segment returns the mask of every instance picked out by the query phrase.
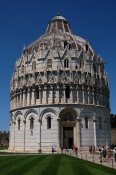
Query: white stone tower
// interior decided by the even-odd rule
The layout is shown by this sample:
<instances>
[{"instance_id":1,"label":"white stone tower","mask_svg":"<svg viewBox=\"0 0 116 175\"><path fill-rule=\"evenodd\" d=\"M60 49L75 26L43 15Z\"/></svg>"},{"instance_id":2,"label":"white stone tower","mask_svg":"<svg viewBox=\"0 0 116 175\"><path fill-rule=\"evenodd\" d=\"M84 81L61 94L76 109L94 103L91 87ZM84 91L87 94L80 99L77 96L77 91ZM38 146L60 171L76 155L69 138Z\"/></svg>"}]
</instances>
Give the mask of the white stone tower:
<instances>
[{"instance_id":1,"label":"white stone tower","mask_svg":"<svg viewBox=\"0 0 116 175\"><path fill-rule=\"evenodd\" d=\"M111 137L110 136L110 123L109 119L110 115L109 98L108 78L104 68L104 62L95 52L89 44L83 39L73 34L67 20L61 16L55 16L48 24L45 34L25 48L24 49L20 58L16 61L15 70L11 80L10 94L11 96L10 103L11 101L10 120L10 141L9 150L20 151L27 151L36 152L39 150L46 151L50 151L53 144L57 150L62 146L71 148L74 143L79 147L85 147L91 145L97 146L110 144Z\"/></svg>"}]
</instances>

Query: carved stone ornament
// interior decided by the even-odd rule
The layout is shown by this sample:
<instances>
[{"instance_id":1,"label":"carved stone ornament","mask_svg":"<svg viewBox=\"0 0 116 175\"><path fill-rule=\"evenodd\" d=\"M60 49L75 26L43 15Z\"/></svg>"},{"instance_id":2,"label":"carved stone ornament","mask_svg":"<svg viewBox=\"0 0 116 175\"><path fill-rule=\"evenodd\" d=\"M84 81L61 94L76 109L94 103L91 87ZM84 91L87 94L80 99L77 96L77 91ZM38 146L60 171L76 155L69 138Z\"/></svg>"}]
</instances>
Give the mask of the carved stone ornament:
<instances>
[{"instance_id":1,"label":"carved stone ornament","mask_svg":"<svg viewBox=\"0 0 116 175\"><path fill-rule=\"evenodd\" d=\"M35 84L35 73L33 73L32 76L32 81L31 79L32 85Z\"/></svg>"},{"instance_id":2,"label":"carved stone ornament","mask_svg":"<svg viewBox=\"0 0 116 175\"><path fill-rule=\"evenodd\" d=\"M89 84L90 84L91 78L89 74L86 78L86 83Z\"/></svg>"},{"instance_id":3,"label":"carved stone ornament","mask_svg":"<svg viewBox=\"0 0 116 175\"><path fill-rule=\"evenodd\" d=\"M48 83L53 84L57 81L56 80L53 74L50 74L49 78L48 79Z\"/></svg>"},{"instance_id":4,"label":"carved stone ornament","mask_svg":"<svg viewBox=\"0 0 116 175\"><path fill-rule=\"evenodd\" d=\"M70 80L67 74L65 73L63 73L61 77L61 83L66 84L70 82Z\"/></svg>"},{"instance_id":5,"label":"carved stone ornament","mask_svg":"<svg viewBox=\"0 0 116 175\"><path fill-rule=\"evenodd\" d=\"M77 72L74 77L74 82L75 84L79 84L80 76Z\"/></svg>"},{"instance_id":6,"label":"carved stone ornament","mask_svg":"<svg viewBox=\"0 0 116 175\"><path fill-rule=\"evenodd\" d=\"M31 76L29 75L27 83L27 86L31 86L32 85L31 80Z\"/></svg>"},{"instance_id":7,"label":"carved stone ornament","mask_svg":"<svg viewBox=\"0 0 116 175\"><path fill-rule=\"evenodd\" d=\"M36 85L38 85L42 84L42 79L41 75L38 75L38 76L36 80Z\"/></svg>"}]
</instances>

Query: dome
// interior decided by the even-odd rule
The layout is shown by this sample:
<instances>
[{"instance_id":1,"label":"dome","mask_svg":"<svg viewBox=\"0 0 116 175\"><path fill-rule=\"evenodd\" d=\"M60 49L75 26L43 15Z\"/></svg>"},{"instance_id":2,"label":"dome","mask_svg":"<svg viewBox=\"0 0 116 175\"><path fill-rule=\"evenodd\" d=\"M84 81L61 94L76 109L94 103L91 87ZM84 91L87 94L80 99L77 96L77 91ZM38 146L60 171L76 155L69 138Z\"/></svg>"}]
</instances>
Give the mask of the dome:
<instances>
[{"instance_id":1,"label":"dome","mask_svg":"<svg viewBox=\"0 0 116 175\"><path fill-rule=\"evenodd\" d=\"M108 82L107 75L104 69L104 64L102 58L99 57L95 52L87 41L78 36L74 35L71 31L70 26L68 22L64 17L60 16L54 16L48 24L46 31L46 33L40 37L35 41L25 48L24 49L21 57L16 63L16 67L15 71L14 76L15 77L19 76L21 80L23 75L29 75L31 79L32 77L33 76L29 74L35 74L35 80L37 77L38 72L39 74L38 76L43 73L41 72L50 71L53 75L53 71L62 71L64 70L69 71L73 71L74 75L73 76L73 82L74 80L74 76L76 76L77 72L79 73L77 74L83 74L84 80L79 82L83 83L81 84L88 82L87 78L90 77L91 79L91 83L89 79L89 83L92 85L95 85L97 81L99 82L96 86L100 86L100 82L107 88L108 91ZM16 89L16 86L12 85L13 89ZM58 80L56 77L55 79L58 84ZM32 64L32 68L29 68L29 64L31 66ZM26 78L25 83L28 82ZM67 62L67 64L65 60L69 60ZM54 65L53 67L52 65L52 61ZM46 82L42 81L44 85L44 83ZM96 81L96 77L97 75L97 79ZM80 76L82 75L77 75ZM11 90L12 92L12 87Z\"/></svg>"},{"instance_id":2,"label":"dome","mask_svg":"<svg viewBox=\"0 0 116 175\"><path fill-rule=\"evenodd\" d=\"M58 48L56 49L64 50L64 47L66 47L70 49L71 50L76 50L84 52L88 52L90 55L94 55L94 52L92 48L87 41L86 41L80 37L75 35L71 32L71 30L70 26L68 22L64 17L60 16L56 16L52 18L52 19L48 24L46 31L46 33L39 38L28 46L28 47L25 48L24 53L29 54L30 54L35 51L36 52L42 51L46 51L48 50Z\"/></svg>"},{"instance_id":3,"label":"dome","mask_svg":"<svg viewBox=\"0 0 116 175\"><path fill-rule=\"evenodd\" d=\"M51 21L60 20L68 21L62 16L58 15L54 17L53 17Z\"/></svg>"}]
</instances>

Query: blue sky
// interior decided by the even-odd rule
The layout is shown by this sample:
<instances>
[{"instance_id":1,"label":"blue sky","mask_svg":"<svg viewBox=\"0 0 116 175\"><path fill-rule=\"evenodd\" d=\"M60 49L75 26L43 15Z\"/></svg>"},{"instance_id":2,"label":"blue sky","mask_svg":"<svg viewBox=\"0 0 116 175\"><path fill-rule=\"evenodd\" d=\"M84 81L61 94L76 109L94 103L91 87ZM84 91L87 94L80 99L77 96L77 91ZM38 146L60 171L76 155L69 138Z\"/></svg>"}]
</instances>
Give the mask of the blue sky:
<instances>
[{"instance_id":1,"label":"blue sky","mask_svg":"<svg viewBox=\"0 0 116 175\"><path fill-rule=\"evenodd\" d=\"M0 130L9 130L9 126L10 94L9 96L10 88L10 81L12 73L13 72L16 59L20 57L24 46L29 44L36 39L45 32L49 20L59 12L63 16L68 20L71 26L73 33L80 36L88 41L95 50L97 54L101 56L106 64L105 65L109 77L110 83L110 99L111 113L116 114L116 106L115 102L116 94L116 41L116 0L41 0L0 0Z\"/></svg>"}]
</instances>

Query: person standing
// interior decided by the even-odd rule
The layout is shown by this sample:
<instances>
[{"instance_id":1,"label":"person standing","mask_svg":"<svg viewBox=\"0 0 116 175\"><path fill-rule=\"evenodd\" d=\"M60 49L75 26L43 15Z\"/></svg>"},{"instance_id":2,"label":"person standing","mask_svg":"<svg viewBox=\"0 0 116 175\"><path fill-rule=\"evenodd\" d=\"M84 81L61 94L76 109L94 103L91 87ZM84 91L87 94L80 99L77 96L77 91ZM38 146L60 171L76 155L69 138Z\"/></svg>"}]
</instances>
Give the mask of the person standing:
<instances>
[{"instance_id":1,"label":"person standing","mask_svg":"<svg viewBox=\"0 0 116 175\"><path fill-rule=\"evenodd\" d=\"M116 163L116 146L113 151L115 160Z\"/></svg>"}]
</instances>

